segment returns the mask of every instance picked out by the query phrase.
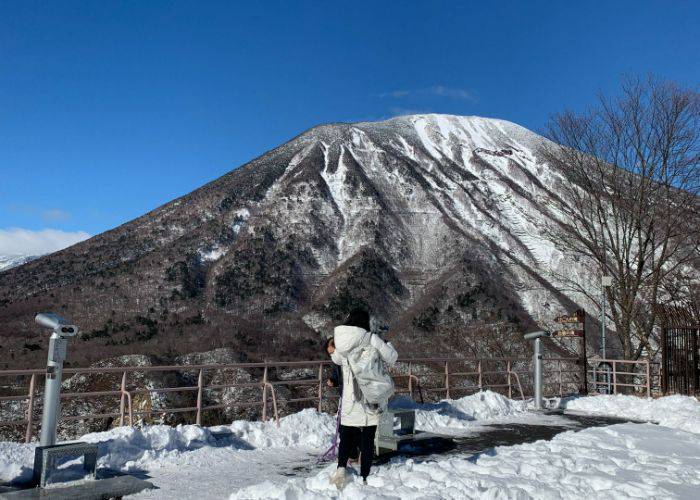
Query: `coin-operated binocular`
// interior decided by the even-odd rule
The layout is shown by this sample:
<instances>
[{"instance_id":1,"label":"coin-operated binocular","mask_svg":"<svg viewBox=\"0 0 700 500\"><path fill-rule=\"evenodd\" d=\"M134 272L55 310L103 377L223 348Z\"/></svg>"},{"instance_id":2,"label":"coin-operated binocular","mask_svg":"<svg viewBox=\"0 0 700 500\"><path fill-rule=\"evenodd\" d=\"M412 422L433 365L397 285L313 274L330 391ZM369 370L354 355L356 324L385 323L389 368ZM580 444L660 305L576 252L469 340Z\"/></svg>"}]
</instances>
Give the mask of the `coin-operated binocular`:
<instances>
[{"instance_id":1,"label":"coin-operated binocular","mask_svg":"<svg viewBox=\"0 0 700 500\"><path fill-rule=\"evenodd\" d=\"M79 331L77 326L71 324L56 314L50 313L41 313L36 315L35 322L41 326L51 330L47 362L46 381L42 419L40 446L50 446L55 444L58 419L60 412L60 394L63 365L67 352L68 338L77 336Z\"/></svg>"},{"instance_id":2,"label":"coin-operated binocular","mask_svg":"<svg viewBox=\"0 0 700 500\"><path fill-rule=\"evenodd\" d=\"M534 375L534 398L535 408L538 410L542 409L542 358L541 339L544 337L550 337L552 332L542 331L536 331L524 335L525 340L534 340L534 353L533 357Z\"/></svg>"}]
</instances>

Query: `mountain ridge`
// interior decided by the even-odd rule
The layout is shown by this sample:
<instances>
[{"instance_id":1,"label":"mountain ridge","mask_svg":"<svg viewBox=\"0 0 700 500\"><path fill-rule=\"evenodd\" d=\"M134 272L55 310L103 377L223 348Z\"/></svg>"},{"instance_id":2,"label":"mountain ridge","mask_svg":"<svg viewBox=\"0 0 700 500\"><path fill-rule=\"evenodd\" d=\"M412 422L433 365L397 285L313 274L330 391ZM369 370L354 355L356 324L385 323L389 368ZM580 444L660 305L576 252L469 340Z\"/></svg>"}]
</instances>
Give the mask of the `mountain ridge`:
<instances>
[{"instance_id":1,"label":"mountain ridge","mask_svg":"<svg viewBox=\"0 0 700 500\"><path fill-rule=\"evenodd\" d=\"M523 348L513 331L546 323L548 317L581 305L582 301L565 293L544 267L561 268L562 254L541 239L540 219L555 217L546 201L562 178L543 161L536 149L547 140L507 120L448 115L408 115L383 121L319 125L203 186L118 227L69 248L0 275L0 318L3 322L0 337L17 359L34 360L19 344L36 335L29 316L34 309L53 309L83 326L88 339L78 347L90 361L89 346L102 345L112 356L150 349L168 355L161 342L180 352L232 346L257 359L274 330L272 347L310 353L344 309L360 302L372 308L379 320L392 326L406 350L441 345L446 352L463 342L454 331L486 328L499 322L503 348L515 353ZM479 352L481 342L474 338L469 347Z\"/></svg>"}]
</instances>

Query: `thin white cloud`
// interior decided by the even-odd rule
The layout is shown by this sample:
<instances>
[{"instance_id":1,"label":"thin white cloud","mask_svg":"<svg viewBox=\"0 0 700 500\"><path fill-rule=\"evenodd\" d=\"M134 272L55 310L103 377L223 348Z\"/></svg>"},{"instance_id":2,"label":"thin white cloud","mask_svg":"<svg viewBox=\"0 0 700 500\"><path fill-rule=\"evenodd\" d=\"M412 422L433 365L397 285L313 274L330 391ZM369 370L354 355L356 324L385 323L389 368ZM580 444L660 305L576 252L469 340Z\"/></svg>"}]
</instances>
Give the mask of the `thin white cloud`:
<instances>
[{"instance_id":1,"label":"thin white cloud","mask_svg":"<svg viewBox=\"0 0 700 500\"><path fill-rule=\"evenodd\" d=\"M40 255L57 251L89 238L91 235L83 231L69 232L53 229L45 229L36 231L20 228L11 228L7 229L0 229L0 254L5 255Z\"/></svg>"},{"instance_id":2,"label":"thin white cloud","mask_svg":"<svg viewBox=\"0 0 700 500\"><path fill-rule=\"evenodd\" d=\"M41 214L43 220L47 222L51 222L64 221L70 219L70 213L64 210L56 208L44 210Z\"/></svg>"},{"instance_id":3,"label":"thin white cloud","mask_svg":"<svg viewBox=\"0 0 700 500\"><path fill-rule=\"evenodd\" d=\"M388 92L380 94L379 95L380 98L390 97L392 98L396 98L396 99L405 97L411 94L413 92L409 90L396 90L394 91Z\"/></svg>"},{"instance_id":4,"label":"thin white cloud","mask_svg":"<svg viewBox=\"0 0 700 500\"><path fill-rule=\"evenodd\" d=\"M424 114L428 114L432 112L424 108L419 109L417 108L407 108L396 106L394 106L389 109L390 117L402 116Z\"/></svg>"},{"instance_id":5,"label":"thin white cloud","mask_svg":"<svg viewBox=\"0 0 700 500\"><path fill-rule=\"evenodd\" d=\"M436 86L432 87L428 90L435 95L442 96L454 99L471 101L472 102L478 101L471 91L466 89L454 88L447 87L440 85Z\"/></svg>"},{"instance_id":6,"label":"thin white cloud","mask_svg":"<svg viewBox=\"0 0 700 500\"><path fill-rule=\"evenodd\" d=\"M408 90L396 90L379 94L379 98L386 98L401 99L409 97L426 96L432 96L443 97L451 99L468 101L474 103L478 102L478 99L472 90L460 88L450 87L442 85L435 85L427 88Z\"/></svg>"}]
</instances>

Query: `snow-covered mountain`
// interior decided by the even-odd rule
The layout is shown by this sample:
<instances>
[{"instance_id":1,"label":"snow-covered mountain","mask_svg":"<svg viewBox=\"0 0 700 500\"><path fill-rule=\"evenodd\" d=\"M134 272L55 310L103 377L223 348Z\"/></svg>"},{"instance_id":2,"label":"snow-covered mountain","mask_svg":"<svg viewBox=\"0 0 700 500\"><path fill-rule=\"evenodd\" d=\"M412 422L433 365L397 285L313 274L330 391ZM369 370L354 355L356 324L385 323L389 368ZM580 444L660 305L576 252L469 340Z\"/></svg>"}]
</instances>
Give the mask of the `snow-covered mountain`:
<instances>
[{"instance_id":1,"label":"snow-covered mountain","mask_svg":"<svg viewBox=\"0 0 700 500\"><path fill-rule=\"evenodd\" d=\"M252 358L294 356L305 350L315 356L317 343L352 304L366 303L381 321L391 326L391 334L405 353L488 352L520 352L520 331L550 321L554 316L588 304L568 291L558 277L563 274L586 283L590 272L562 253L545 237L544 226L556 216L548 201L561 190L562 174L548 165L538 152L545 139L513 123L494 119L440 115L414 115L378 122L318 126L211 183L114 230L0 275L0 336L9 337L22 325L26 332L30 309L57 309L84 327L90 340L80 345L87 357L144 351L144 342L154 350L187 352L222 346L238 348Z\"/></svg>"},{"instance_id":2,"label":"snow-covered mountain","mask_svg":"<svg viewBox=\"0 0 700 500\"><path fill-rule=\"evenodd\" d=\"M19 266L39 257L35 255L0 255L0 272L7 270L11 268Z\"/></svg>"}]
</instances>

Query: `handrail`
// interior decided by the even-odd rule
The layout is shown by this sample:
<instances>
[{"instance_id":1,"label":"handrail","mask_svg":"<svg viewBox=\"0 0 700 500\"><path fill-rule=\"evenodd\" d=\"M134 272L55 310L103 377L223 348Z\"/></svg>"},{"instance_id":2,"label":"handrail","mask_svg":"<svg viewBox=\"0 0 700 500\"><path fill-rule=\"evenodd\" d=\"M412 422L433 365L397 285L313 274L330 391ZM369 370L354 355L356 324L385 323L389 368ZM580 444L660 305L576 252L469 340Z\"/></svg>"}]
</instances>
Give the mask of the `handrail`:
<instances>
[{"instance_id":1,"label":"handrail","mask_svg":"<svg viewBox=\"0 0 700 500\"><path fill-rule=\"evenodd\" d=\"M509 374L509 378L511 375L515 377L521 395L521 399L524 401L525 399L522 387L518 374L515 372L510 371Z\"/></svg>"},{"instance_id":2,"label":"handrail","mask_svg":"<svg viewBox=\"0 0 700 500\"><path fill-rule=\"evenodd\" d=\"M204 411L232 407L248 407L261 406L263 418L267 418L268 394L272 397L273 416L277 425L280 419L276 386L296 387L285 402L296 404L315 400L318 410L322 409L326 387L323 368L333 363L329 360L303 360L275 362L212 364L106 367L74 367L63 370L67 374L121 374L121 382L114 390L65 392L61 398L118 397L119 408L117 413L81 414L79 419L118 417L118 425L125 425L126 416L129 415L129 425L133 425L135 415L156 413L160 414L193 412L193 422L201 426ZM525 399L522 381L519 375L529 372L513 370L514 366L532 362L531 358L511 357L484 358L470 357L408 357L399 359L397 363L408 366L407 372L400 370L391 374L395 378L407 377L408 393L413 397L414 389L418 389L421 401L423 401L423 391L435 393L443 392L446 398L453 397L455 392L484 390L488 389L503 390L512 398L513 378L521 398ZM29 391L23 395L0 397L0 400L28 401L27 409L24 420L3 421L0 425L15 425L19 422L26 423L25 441L29 442L32 437L32 427L36 420L34 414L34 402L38 375L44 375L45 369L0 370L0 376L30 376ZM133 401L134 394L161 393L179 393L196 393L196 405L176 408L164 408L154 411L134 412ZM139 386L128 389L128 373L149 373L165 371L196 372L196 386L190 382L176 387L154 388ZM257 388L261 389L261 399L218 404L217 400L205 400L206 391L233 388ZM257 381L210 384L206 383L205 372L223 372L236 369L262 369ZM577 370L562 370L563 363L581 364L578 358L555 357L542 360L557 364L559 395L563 394L563 387L577 384L574 378L562 376L581 372ZM269 380L269 369L307 367L317 370L316 374L306 377L281 380ZM443 387L427 387L415 372L415 364L430 372L428 376L440 376L439 364L443 364ZM618 363L644 363L644 361L612 360L600 360ZM457 366L458 370L451 371L450 363L459 364L472 364L475 366ZM313 398L305 391L317 386L317 393ZM63 420L75 420L79 418L72 416ZM616 376L627 373L616 371Z\"/></svg>"},{"instance_id":3,"label":"handrail","mask_svg":"<svg viewBox=\"0 0 700 500\"><path fill-rule=\"evenodd\" d=\"M651 372L651 366L653 363L648 359L631 360L605 359L595 359L595 364L592 368L587 370L587 374L593 374L593 392L598 393L598 387L601 385L611 387L613 395L618 393L618 387L631 387L637 389L644 389L647 397L651 397L652 378L654 377ZM598 373L610 373L599 370L596 366L606 362L612 366L612 381L598 382ZM644 368L644 372L640 373L623 371L619 371L618 365L631 365L636 366L641 364ZM639 384L635 383L631 384L618 381L618 376L630 376L643 378L644 382Z\"/></svg>"}]
</instances>

